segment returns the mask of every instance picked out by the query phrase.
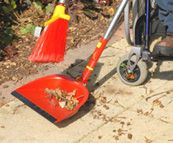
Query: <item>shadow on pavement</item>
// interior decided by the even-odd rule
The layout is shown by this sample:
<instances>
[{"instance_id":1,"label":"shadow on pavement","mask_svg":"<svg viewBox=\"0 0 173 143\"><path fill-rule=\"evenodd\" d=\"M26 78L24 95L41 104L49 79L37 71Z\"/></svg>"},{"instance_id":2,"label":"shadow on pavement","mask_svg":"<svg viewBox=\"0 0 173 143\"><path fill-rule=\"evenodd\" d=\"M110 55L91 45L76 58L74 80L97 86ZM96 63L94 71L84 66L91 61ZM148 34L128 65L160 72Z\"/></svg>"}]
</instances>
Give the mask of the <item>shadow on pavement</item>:
<instances>
[{"instance_id":1,"label":"shadow on pavement","mask_svg":"<svg viewBox=\"0 0 173 143\"><path fill-rule=\"evenodd\" d=\"M101 70L102 66L104 66L104 64L102 63L97 63L97 64L88 82L87 87L90 93L89 98L87 101L80 109L75 115L68 119L67 119L60 123L56 124L58 128L59 127L62 128L67 126L77 120L84 116L91 111L94 107L96 103L96 99L95 98L92 94L92 92L98 88L102 85L116 73L116 67L110 71L110 72L100 79L98 81L98 76ZM83 60L77 59L74 64L72 64L69 68L62 72L62 74L65 74L70 76L75 79L81 76L88 62ZM96 81L97 79L97 83Z\"/></svg>"},{"instance_id":2,"label":"shadow on pavement","mask_svg":"<svg viewBox=\"0 0 173 143\"><path fill-rule=\"evenodd\" d=\"M173 70L165 71L160 71L160 67L162 66L163 61L158 61L157 64L157 66L154 72L155 72L154 76L151 78L155 78L163 80L167 80L170 81L168 80L173 80Z\"/></svg>"},{"instance_id":3,"label":"shadow on pavement","mask_svg":"<svg viewBox=\"0 0 173 143\"><path fill-rule=\"evenodd\" d=\"M62 128L63 128L74 122L84 116L92 110L96 103L96 101L93 95L91 94L90 93L89 98L87 101L80 109L75 115L70 118L67 119L61 122L56 124L57 127Z\"/></svg>"},{"instance_id":4,"label":"shadow on pavement","mask_svg":"<svg viewBox=\"0 0 173 143\"><path fill-rule=\"evenodd\" d=\"M90 92L93 92L94 91L101 86L115 74L117 73L117 68L116 67L113 69L107 74L97 82L92 86L94 87L91 87Z\"/></svg>"}]
</instances>

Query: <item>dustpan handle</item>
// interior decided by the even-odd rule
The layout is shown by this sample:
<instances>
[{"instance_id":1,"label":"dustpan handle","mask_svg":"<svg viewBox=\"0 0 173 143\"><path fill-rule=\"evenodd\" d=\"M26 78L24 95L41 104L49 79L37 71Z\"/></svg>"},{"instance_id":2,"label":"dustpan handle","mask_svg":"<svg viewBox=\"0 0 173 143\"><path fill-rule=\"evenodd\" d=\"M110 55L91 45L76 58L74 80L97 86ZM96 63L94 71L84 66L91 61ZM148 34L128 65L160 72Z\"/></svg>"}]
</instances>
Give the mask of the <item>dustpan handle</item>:
<instances>
[{"instance_id":1,"label":"dustpan handle","mask_svg":"<svg viewBox=\"0 0 173 143\"><path fill-rule=\"evenodd\" d=\"M61 4L65 4L65 0L59 0L58 3Z\"/></svg>"},{"instance_id":2,"label":"dustpan handle","mask_svg":"<svg viewBox=\"0 0 173 143\"><path fill-rule=\"evenodd\" d=\"M113 33L116 29L118 26L118 22L119 18L125 7L128 1L129 0L122 0L122 1L117 10L117 11L114 16L104 36L104 37L101 38L96 47L95 50L92 55L82 75L81 80L84 84L86 84L96 65L98 60L100 57L102 53Z\"/></svg>"}]
</instances>

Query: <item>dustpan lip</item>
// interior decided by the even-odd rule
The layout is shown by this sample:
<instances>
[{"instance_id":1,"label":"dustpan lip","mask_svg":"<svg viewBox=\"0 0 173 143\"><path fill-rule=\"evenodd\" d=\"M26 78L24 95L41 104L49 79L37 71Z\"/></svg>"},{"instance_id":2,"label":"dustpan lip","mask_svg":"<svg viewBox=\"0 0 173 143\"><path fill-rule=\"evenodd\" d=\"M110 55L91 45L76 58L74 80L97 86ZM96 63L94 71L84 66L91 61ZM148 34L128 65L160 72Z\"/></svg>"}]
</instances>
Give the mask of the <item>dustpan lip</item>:
<instances>
[{"instance_id":1,"label":"dustpan lip","mask_svg":"<svg viewBox=\"0 0 173 143\"><path fill-rule=\"evenodd\" d=\"M13 91L11 94L21 101L35 111L44 117L48 120L53 123L55 123L57 119L52 116L43 110L35 104L30 101L26 98L16 91Z\"/></svg>"}]
</instances>

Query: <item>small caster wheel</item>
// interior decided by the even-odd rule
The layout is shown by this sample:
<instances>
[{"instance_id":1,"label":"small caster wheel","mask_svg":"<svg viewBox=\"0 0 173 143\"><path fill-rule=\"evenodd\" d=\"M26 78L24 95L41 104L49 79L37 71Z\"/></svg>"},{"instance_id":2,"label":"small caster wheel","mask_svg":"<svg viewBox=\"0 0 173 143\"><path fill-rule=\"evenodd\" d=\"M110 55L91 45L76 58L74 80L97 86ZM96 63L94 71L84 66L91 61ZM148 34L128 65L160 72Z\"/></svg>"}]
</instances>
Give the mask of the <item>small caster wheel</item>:
<instances>
[{"instance_id":1,"label":"small caster wheel","mask_svg":"<svg viewBox=\"0 0 173 143\"><path fill-rule=\"evenodd\" d=\"M137 86L140 85L145 82L148 76L148 72L147 63L141 60L139 60L136 66L133 71L131 71L129 70L128 61L128 55L127 55L125 56L124 56L118 61L117 70L118 77L122 80L121 81L127 85L133 86ZM131 65L135 64L135 56L131 57L130 61Z\"/></svg>"}]
</instances>

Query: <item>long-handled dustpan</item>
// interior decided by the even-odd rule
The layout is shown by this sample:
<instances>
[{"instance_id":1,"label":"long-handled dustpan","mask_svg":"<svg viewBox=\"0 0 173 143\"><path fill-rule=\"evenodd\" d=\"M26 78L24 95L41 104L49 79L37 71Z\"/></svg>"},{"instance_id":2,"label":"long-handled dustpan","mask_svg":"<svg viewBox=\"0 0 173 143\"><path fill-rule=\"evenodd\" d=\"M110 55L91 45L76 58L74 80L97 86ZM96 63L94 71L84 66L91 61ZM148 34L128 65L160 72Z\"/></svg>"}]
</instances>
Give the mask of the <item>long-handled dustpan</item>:
<instances>
[{"instance_id":1,"label":"long-handled dustpan","mask_svg":"<svg viewBox=\"0 0 173 143\"><path fill-rule=\"evenodd\" d=\"M49 120L54 123L59 122L70 117L76 113L80 108L87 100L89 95L89 91L86 87L87 82L98 60L113 32L113 31L117 24L119 18L124 8L128 1L129 0L123 0L120 5L105 35L101 39L98 43L95 50L90 59L80 79L81 80L75 80L66 76L62 75L52 75L40 78L33 81L19 88L12 92L12 96L13 95L30 107L45 117ZM59 88L67 92L72 92L70 91L76 90L76 94L75 96L79 103L74 109L70 110L68 110L59 106L54 106L56 105L51 104L49 99L45 92L46 87L47 88L54 89ZM56 99L52 102L58 102Z\"/></svg>"},{"instance_id":2,"label":"long-handled dustpan","mask_svg":"<svg viewBox=\"0 0 173 143\"><path fill-rule=\"evenodd\" d=\"M72 79L66 76L60 75L51 75L33 81L19 88L12 92L12 94L23 102L30 107L39 113L50 121L54 123L55 122L59 122L71 116L76 113L79 109L85 102L87 99L89 94L87 89L86 88L83 84ZM45 89L48 88L52 89L56 89L57 87L63 90L69 92L73 92L71 91L76 90L76 94L75 97L79 102L79 103L73 110L69 110L59 107L61 106L56 106L49 102L52 102L48 96L45 92Z\"/></svg>"}]
</instances>

